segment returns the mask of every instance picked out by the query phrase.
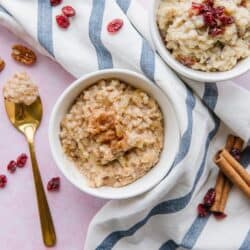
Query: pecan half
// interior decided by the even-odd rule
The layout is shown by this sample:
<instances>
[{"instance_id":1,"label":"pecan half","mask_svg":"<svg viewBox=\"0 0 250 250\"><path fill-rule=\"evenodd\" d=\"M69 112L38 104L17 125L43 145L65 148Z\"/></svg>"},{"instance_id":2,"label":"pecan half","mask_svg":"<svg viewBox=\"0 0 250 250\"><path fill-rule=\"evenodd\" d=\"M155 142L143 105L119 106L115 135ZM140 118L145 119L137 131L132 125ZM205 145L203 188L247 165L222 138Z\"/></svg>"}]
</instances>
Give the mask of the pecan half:
<instances>
[{"instance_id":1,"label":"pecan half","mask_svg":"<svg viewBox=\"0 0 250 250\"><path fill-rule=\"evenodd\" d=\"M12 58L18 62L19 62L26 65L31 65L35 63L36 61L36 54L30 49L22 45L18 44L12 47L12 55L11 53Z\"/></svg>"},{"instance_id":2,"label":"pecan half","mask_svg":"<svg viewBox=\"0 0 250 250\"><path fill-rule=\"evenodd\" d=\"M0 72L4 69L5 65L5 64L4 60L0 58Z\"/></svg>"}]
</instances>

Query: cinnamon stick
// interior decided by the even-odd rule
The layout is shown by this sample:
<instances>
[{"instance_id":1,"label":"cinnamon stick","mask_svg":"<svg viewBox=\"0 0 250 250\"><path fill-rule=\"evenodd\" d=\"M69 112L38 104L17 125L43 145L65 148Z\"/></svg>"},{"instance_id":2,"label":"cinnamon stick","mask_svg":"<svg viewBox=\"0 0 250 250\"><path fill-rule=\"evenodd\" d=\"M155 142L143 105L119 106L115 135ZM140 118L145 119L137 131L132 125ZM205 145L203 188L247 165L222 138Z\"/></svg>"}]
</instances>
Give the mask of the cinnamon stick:
<instances>
[{"instance_id":1,"label":"cinnamon stick","mask_svg":"<svg viewBox=\"0 0 250 250\"><path fill-rule=\"evenodd\" d=\"M213 205L210 209L211 212L222 213L224 213L225 208L229 194L230 190L231 190L232 184L228 178L221 172L220 170L217 177L215 189L216 195L215 201ZM225 148L228 152L232 152L232 150L236 150L239 152L241 152L243 148L244 141L240 138L230 134L227 138Z\"/></svg>"},{"instance_id":2,"label":"cinnamon stick","mask_svg":"<svg viewBox=\"0 0 250 250\"><path fill-rule=\"evenodd\" d=\"M224 213L225 208L228 198L230 190L231 190L232 184L224 175L225 182L223 190L223 193L221 197L220 204L218 211L218 212L223 213Z\"/></svg>"},{"instance_id":3,"label":"cinnamon stick","mask_svg":"<svg viewBox=\"0 0 250 250\"><path fill-rule=\"evenodd\" d=\"M222 150L216 155L214 160L217 165L227 178L236 186L248 197L250 198L250 176L246 170L233 158L227 150Z\"/></svg>"},{"instance_id":4,"label":"cinnamon stick","mask_svg":"<svg viewBox=\"0 0 250 250\"><path fill-rule=\"evenodd\" d=\"M250 186L250 176L246 169L236 160L235 159L228 151L224 149L220 153L219 151L220 156L224 158L230 165L241 177L246 183L246 184Z\"/></svg>"},{"instance_id":5,"label":"cinnamon stick","mask_svg":"<svg viewBox=\"0 0 250 250\"><path fill-rule=\"evenodd\" d=\"M216 182L215 190L216 196L215 201L213 205L210 209L211 212L222 213L224 213L225 207L232 185L231 183L221 171L219 171ZM229 152L233 149L236 141L236 137L230 134L227 138L226 144L225 147Z\"/></svg>"},{"instance_id":6,"label":"cinnamon stick","mask_svg":"<svg viewBox=\"0 0 250 250\"><path fill-rule=\"evenodd\" d=\"M236 137L231 134L227 137L227 141L225 147L229 152L233 149L234 146L236 141Z\"/></svg>"},{"instance_id":7,"label":"cinnamon stick","mask_svg":"<svg viewBox=\"0 0 250 250\"><path fill-rule=\"evenodd\" d=\"M219 172L216 181L215 192L216 194L214 203L210 209L211 212L222 212L224 211L224 207L221 206L221 201L223 196L224 198L225 194L225 190L224 192L225 183L228 182L226 178L222 172L220 170ZM222 199L225 200L225 198Z\"/></svg>"},{"instance_id":8,"label":"cinnamon stick","mask_svg":"<svg viewBox=\"0 0 250 250\"><path fill-rule=\"evenodd\" d=\"M241 138L237 137L236 136L235 141L233 147L233 149L236 149L240 151L241 153L244 143L244 142ZM229 150L228 150L229 152L231 151Z\"/></svg>"}]
</instances>

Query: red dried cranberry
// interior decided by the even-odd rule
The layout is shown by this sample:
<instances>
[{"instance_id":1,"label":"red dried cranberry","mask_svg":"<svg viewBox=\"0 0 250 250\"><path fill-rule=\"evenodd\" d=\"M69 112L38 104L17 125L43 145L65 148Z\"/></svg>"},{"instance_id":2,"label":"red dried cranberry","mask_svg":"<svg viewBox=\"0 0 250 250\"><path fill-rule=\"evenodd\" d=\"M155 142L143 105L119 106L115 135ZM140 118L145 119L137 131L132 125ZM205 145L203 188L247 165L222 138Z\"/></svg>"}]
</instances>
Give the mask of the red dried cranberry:
<instances>
[{"instance_id":1,"label":"red dried cranberry","mask_svg":"<svg viewBox=\"0 0 250 250\"><path fill-rule=\"evenodd\" d=\"M197 208L199 218L200 217L205 217L209 215L209 211L207 207L203 204L199 204Z\"/></svg>"},{"instance_id":2,"label":"red dried cranberry","mask_svg":"<svg viewBox=\"0 0 250 250\"><path fill-rule=\"evenodd\" d=\"M224 213L222 212L215 212L213 213L216 219L220 220L225 218L226 217L228 216Z\"/></svg>"},{"instance_id":3,"label":"red dried cranberry","mask_svg":"<svg viewBox=\"0 0 250 250\"><path fill-rule=\"evenodd\" d=\"M47 185L47 190L50 191L55 191L59 190L60 186L60 177L55 177L50 180L49 181Z\"/></svg>"},{"instance_id":4,"label":"red dried cranberry","mask_svg":"<svg viewBox=\"0 0 250 250\"><path fill-rule=\"evenodd\" d=\"M55 6L59 5L62 1L63 0L50 0L50 2L51 6Z\"/></svg>"},{"instance_id":5,"label":"red dried cranberry","mask_svg":"<svg viewBox=\"0 0 250 250\"><path fill-rule=\"evenodd\" d=\"M224 28L221 28L216 27L209 29L209 35L213 36L217 36L218 35L223 34L224 30Z\"/></svg>"},{"instance_id":6,"label":"red dried cranberry","mask_svg":"<svg viewBox=\"0 0 250 250\"><path fill-rule=\"evenodd\" d=\"M241 154L240 150L238 149L232 149L230 152L233 157L238 161L240 160Z\"/></svg>"},{"instance_id":7,"label":"red dried cranberry","mask_svg":"<svg viewBox=\"0 0 250 250\"><path fill-rule=\"evenodd\" d=\"M0 175L0 188L4 188L6 186L7 182L7 177L4 175Z\"/></svg>"},{"instance_id":8,"label":"red dried cranberry","mask_svg":"<svg viewBox=\"0 0 250 250\"><path fill-rule=\"evenodd\" d=\"M218 17L220 18L218 18L222 24L222 25L226 26L224 25L229 25L233 23L234 23L234 18L232 16L222 15L220 16Z\"/></svg>"},{"instance_id":9,"label":"red dried cranberry","mask_svg":"<svg viewBox=\"0 0 250 250\"><path fill-rule=\"evenodd\" d=\"M27 161L28 157L26 154L23 153L19 156L18 157L16 161L17 167L21 168L25 166Z\"/></svg>"},{"instance_id":10,"label":"red dried cranberry","mask_svg":"<svg viewBox=\"0 0 250 250\"><path fill-rule=\"evenodd\" d=\"M110 33L115 33L117 32L122 28L123 24L123 20L121 19L115 19L110 22L109 23L107 26L107 31Z\"/></svg>"},{"instance_id":11,"label":"red dried cranberry","mask_svg":"<svg viewBox=\"0 0 250 250\"><path fill-rule=\"evenodd\" d=\"M204 23L208 28L208 31L209 35L214 36L220 35L220 34L224 33L225 29L225 26L232 24L235 21L233 17L228 15L226 12L225 7L223 6L214 7L214 0L204 0L202 4L193 2L191 8L189 12L190 16L195 15L199 15L200 13L203 17Z\"/></svg>"},{"instance_id":12,"label":"red dried cranberry","mask_svg":"<svg viewBox=\"0 0 250 250\"><path fill-rule=\"evenodd\" d=\"M65 16L70 17L76 16L75 15L76 13L74 8L71 6L65 6L62 8L62 12Z\"/></svg>"},{"instance_id":13,"label":"red dried cranberry","mask_svg":"<svg viewBox=\"0 0 250 250\"><path fill-rule=\"evenodd\" d=\"M214 14L215 14L217 18L224 14L225 10L225 7L221 6L219 6L214 9Z\"/></svg>"},{"instance_id":14,"label":"red dried cranberry","mask_svg":"<svg viewBox=\"0 0 250 250\"><path fill-rule=\"evenodd\" d=\"M217 23L212 13L211 12L207 12L203 14L203 19L205 24L210 27L216 27L217 25Z\"/></svg>"},{"instance_id":15,"label":"red dried cranberry","mask_svg":"<svg viewBox=\"0 0 250 250\"><path fill-rule=\"evenodd\" d=\"M205 196L203 201L205 206L209 208L212 206L215 200L215 196L216 196L215 190L214 188L210 188L207 192Z\"/></svg>"},{"instance_id":16,"label":"red dried cranberry","mask_svg":"<svg viewBox=\"0 0 250 250\"><path fill-rule=\"evenodd\" d=\"M16 170L17 163L13 160L12 161L11 160L7 166L7 170L11 173L14 173Z\"/></svg>"},{"instance_id":17,"label":"red dried cranberry","mask_svg":"<svg viewBox=\"0 0 250 250\"><path fill-rule=\"evenodd\" d=\"M70 23L68 17L64 15L58 15L57 14L56 19L58 26L65 29L69 27Z\"/></svg>"}]
</instances>

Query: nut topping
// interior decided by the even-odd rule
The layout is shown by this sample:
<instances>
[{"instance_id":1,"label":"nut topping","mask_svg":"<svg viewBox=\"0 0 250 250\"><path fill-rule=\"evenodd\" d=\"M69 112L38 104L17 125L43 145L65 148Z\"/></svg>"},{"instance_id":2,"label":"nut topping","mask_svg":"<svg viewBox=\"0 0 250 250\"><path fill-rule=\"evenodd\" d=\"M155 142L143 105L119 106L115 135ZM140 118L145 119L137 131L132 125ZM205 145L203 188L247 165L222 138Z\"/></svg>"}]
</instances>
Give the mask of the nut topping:
<instances>
[{"instance_id":1,"label":"nut topping","mask_svg":"<svg viewBox=\"0 0 250 250\"><path fill-rule=\"evenodd\" d=\"M22 45L17 44L12 47L12 53L11 55L14 60L23 64L28 65L33 65L36 61L36 54L30 49Z\"/></svg>"}]
</instances>

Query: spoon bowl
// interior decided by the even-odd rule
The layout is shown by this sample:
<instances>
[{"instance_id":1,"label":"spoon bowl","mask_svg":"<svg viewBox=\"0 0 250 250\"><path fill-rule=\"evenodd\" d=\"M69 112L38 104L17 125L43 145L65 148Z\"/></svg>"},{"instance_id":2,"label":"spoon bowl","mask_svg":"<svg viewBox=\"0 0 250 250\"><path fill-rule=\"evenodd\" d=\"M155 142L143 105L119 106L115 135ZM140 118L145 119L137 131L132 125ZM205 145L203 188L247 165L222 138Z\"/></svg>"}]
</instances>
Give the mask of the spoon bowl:
<instances>
[{"instance_id":1,"label":"spoon bowl","mask_svg":"<svg viewBox=\"0 0 250 250\"><path fill-rule=\"evenodd\" d=\"M30 105L26 105L22 103L18 104L12 102L5 99L5 105L6 111L10 120L14 127L20 131L22 133L26 132L24 128L28 125L32 126L35 130L38 128L42 119L43 110L42 109L42 105L40 97L38 97L35 102Z\"/></svg>"}]
</instances>

